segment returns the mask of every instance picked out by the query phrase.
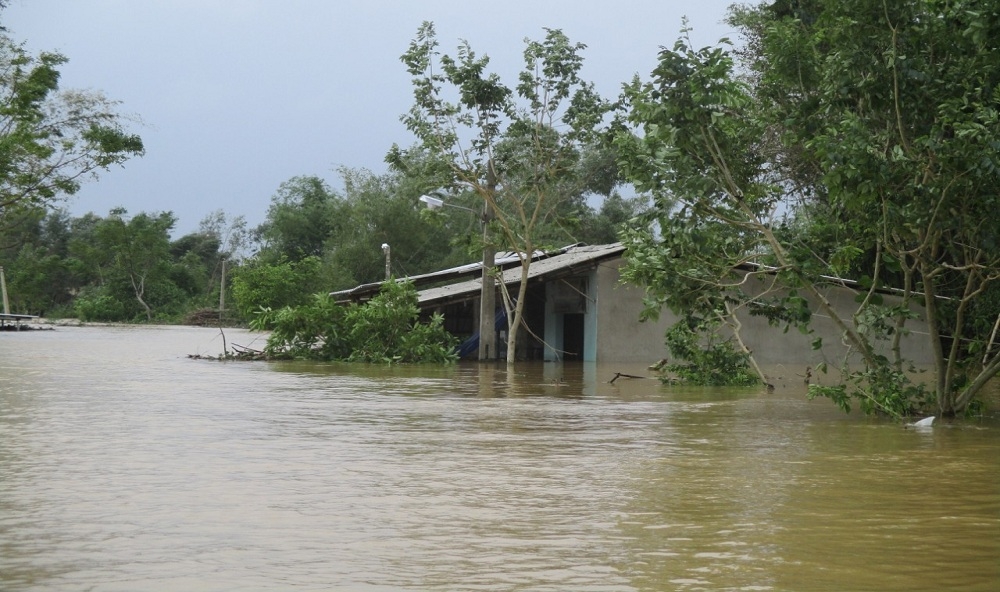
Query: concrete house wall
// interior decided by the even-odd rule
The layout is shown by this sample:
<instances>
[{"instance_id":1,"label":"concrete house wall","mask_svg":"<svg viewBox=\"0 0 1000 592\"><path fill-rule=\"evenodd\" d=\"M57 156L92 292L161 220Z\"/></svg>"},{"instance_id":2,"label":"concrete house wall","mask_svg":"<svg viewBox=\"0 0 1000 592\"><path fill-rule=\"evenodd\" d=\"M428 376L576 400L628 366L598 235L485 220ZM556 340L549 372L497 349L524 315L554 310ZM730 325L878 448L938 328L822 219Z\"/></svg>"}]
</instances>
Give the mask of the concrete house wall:
<instances>
[{"instance_id":1,"label":"concrete house wall","mask_svg":"<svg viewBox=\"0 0 1000 592\"><path fill-rule=\"evenodd\" d=\"M586 309L583 315L583 361L645 363L657 361L665 355L664 334L675 319L667 310L658 321L639 322L639 314L642 309L643 289L620 283L619 268L625 263L620 257L598 262L596 267L584 275L574 276L574 284L584 283L587 287L586 298ZM557 310L557 293L566 293L559 285L565 285L566 279L546 282L545 341L545 361L573 359L564 355L567 347L563 337L568 319L567 313Z\"/></svg>"},{"instance_id":2,"label":"concrete house wall","mask_svg":"<svg viewBox=\"0 0 1000 592\"><path fill-rule=\"evenodd\" d=\"M662 310L658 320L641 322L639 316L643 308L644 289L633 285L621 283L619 270L624 264L624 259L616 258L602 263L596 270L597 284L596 296L599 303L596 327L602 338L598 339L596 347L596 358L605 361L653 363L666 356L667 350L664 341L666 331L677 319L669 310Z\"/></svg>"},{"instance_id":3,"label":"concrete house wall","mask_svg":"<svg viewBox=\"0 0 1000 592\"><path fill-rule=\"evenodd\" d=\"M813 317L810 326L812 333L804 334L793 328L784 333L781 327L771 327L763 317L752 317L747 314L739 315L743 337L759 362L765 365L786 364L790 363L815 366L823 362L835 369L847 357L852 361L860 361L860 357L843 339L843 332L821 308L814 297L806 296ZM900 348L903 359L910 361L919 366L928 366L933 363L934 357L925 323L922 318L909 320L906 325L907 335L902 338ZM849 322L858 306L856 299L858 292L846 286L827 285L821 292L841 318ZM891 357L891 345L888 341L876 343L877 352ZM763 281L750 280L747 289L754 293L762 288ZM883 296L886 305L899 304L900 298L887 294ZM812 345L816 338L822 338L822 348L816 351Z\"/></svg>"},{"instance_id":4,"label":"concrete house wall","mask_svg":"<svg viewBox=\"0 0 1000 592\"><path fill-rule=\"evenodd\" d=\"M580 359L584 361L635 363L652 363L669 356L664 341L665 332L678 318L668 310L663 310L657 320L641 322L639 316L643 307L643 289L620 282L620 268L625 263L621 257L602 260L587 273L546 282L544 358L549 361ZM745 312L738 314L743 340L761 365L815 366L824 362L834 369L853 351L842 341L842 332L828 315L823 314L817 303L810 301L810 308L813 312L812 333L804 334L793 328L785 332L782 327L771 327L765 318L751 316ZM566 326L579 311L566 312L567 290L563 287L567 282L577 286L586 285L583 315L583 356L566 356ZM920 365L928 365L934 360L925 325L920 320L907 322L909 335L903 338L901 347L903 358ZM824 291L824 295L843 318L849 319L857 306L855 299L857 292L847 287L830 285ZM750 293L759 293L763 288L763 281L751 279L746 284ZM822 348L816 351L811 345L817 337L822 339ZM882 353L889 355L890 343L880 343ZM889 304L894 298L888 295L884 297Z\"/></svg>"}]
</instances>

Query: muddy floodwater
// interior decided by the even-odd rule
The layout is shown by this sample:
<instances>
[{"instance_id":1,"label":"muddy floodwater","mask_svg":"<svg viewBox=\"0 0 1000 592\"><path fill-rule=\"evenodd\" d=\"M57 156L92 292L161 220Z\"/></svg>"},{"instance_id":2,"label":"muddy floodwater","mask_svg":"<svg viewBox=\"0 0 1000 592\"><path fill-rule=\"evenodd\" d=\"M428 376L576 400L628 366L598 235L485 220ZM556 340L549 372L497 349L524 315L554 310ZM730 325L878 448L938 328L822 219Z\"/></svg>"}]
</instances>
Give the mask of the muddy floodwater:
<instances>
[{"instance_id":1,"label":"muddy floodwater","mask_svg":"<svg viewBox=\"0 0 1000 592\"><path fill-rule=\"evenodd\" d=\"M643 366L526 364L509 373L505 366L396 367L194 360L188 354L218 355L223 337L215 329L64 327L55 330L0 334L0 591L514 591L943 591L1000 591L1000 424L995 415L958 422L938 421L932 429L906 429L901 423L842 414L829 401L807 401L802 378L788 370L773 391L675 388L644 378L610 379L618 372L647 375ZM262 348L260 335L227 329L226 342Z\"/></svg>"}]
</instances>

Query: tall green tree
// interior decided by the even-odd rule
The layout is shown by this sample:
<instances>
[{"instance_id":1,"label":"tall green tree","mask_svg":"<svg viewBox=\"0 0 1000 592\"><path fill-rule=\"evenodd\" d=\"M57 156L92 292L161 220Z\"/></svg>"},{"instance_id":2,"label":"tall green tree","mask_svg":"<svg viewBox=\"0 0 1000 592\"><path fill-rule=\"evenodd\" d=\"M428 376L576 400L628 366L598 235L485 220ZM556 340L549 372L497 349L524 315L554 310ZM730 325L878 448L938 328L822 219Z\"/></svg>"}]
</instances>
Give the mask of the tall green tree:
<instances>
[{"instance_id":1,"label":"tall green tree","mask_svg":"<svg viewBox=\"0 0 1000 592\"><path fill-rule=\"evenodd\" d=\"M1000 205L995 187L1000 179L1000 20L997 7L971 1L811 0L735 10L733 20L748 36L743 77L737 74L733 53L721 47L695 50L683 39L662 54L650 82L635 82L628 88L629 119L643 134L619 138L629 176L643 187L683 204L679 211L662 209L648 221L660 223L663 241L648 230L630 235L630 277L648 284L656 302L680 309L696 302L705 316L729 314L740 289L730 273L741 262L769 263L792 292L769 305L774 317L807 328L813 313L795 290L810 295L822 313L832 318L863 363L863 370L848 375L852 385L819 391L848 409L853 396L864 408L899 415L913 410L922 390L908 381L899 343L914 312L922 316L930 330L929 345L936 353L932 394L941 415L961 413L1000 369L1000 348L981 316L1000 313L975 306L1000 281L1000 228L990 216ZM852 316L838 315L823 294L830 277L849 273L868 287ZM898 288L902 302L894 307L882 302L879 288ZM778 213L795 211L796 225L782 226Z\"/></svg>"},{"instance_id":2,"label":"tall green tree","mask_svg":"<svg viewBox=\"0 0 1000 592\"><path fill-rule=\"evenodd\" d=\"M398 278L434 271L453 263L464 263L465 259L454 260L454 251L461 248L454 241L460 231L474 225L476 221L466 218L441 218L425 215L426 211L417 200L426 189L427 179L409 177L396 172L377 174L364 170L341 168L340 173L344 188L344 218L338 232L327 242L327 262L354 282L349 286L383 280L385 259L380 245L389 244L391 248L391 274Z\"/></svg>"},{"instance_id":3,"label":"tall green tree","mask_svg":"<svg viewBox=\"0 0 1000 592\"><path fill-rule=\"evenodd\" d=\"M295 261L281 260L276 262L257 259L249 260L233 270L232 277L232 291L236 307L244 318L252 321L259 313L304 305L308 303L313 294L323 292L325 287L319 279L320 258L315 257L308 257Z\"/></svg>"},{"instance_id":4,"label":"tall green tree","mask_svg":"<svg viewBox=\"0 0 1000 592\"><path fill-rule=\"evenodd\" d=\"M91 284L101 286L104 282L108 260L108 254L102 246L97 236L97 229L104 220L92 212L70 220L70 230L67 245L67 263L73 271L76 283L80 286Z\"/></svg>"},{"instance_id":5,"label":"tall green tree","mask_svg":"<svg viewBox=\"0 0 1000 592\"><path fill-rule=\"evenodd\" d=\"M517 252L522 259L520 292L507 301L509 325L508 364L516 360L518 331L522 324L530 261L534 250L543 246L540 231L558 220L561 205L585 192L586 180L580 172L581 151L596 142L610 104L600 98L593 86L580 78L583 44L573 43L560 30L547 30L544 41L525 41L524 66L513 89L505 85L496 74L487 73L488 57L478 57L467 42L460 43L456 56L441 54L433 23L424 22L402 59L413 79L414 105L402 119L419 142L418 149L447 164L451 174L448 189L458 192L472 192L484 205L484 218L494 230L486 237ZM389 156L390 163L400 160L404 152L395 146ZM485 260L495 245L487 244Z\"/></svg>"},{"instance_id":6,"label":"tall green tree","mask_svg":"<svg viewBox=\"0 0 1000 592\"><path fill-rule=\"evenodd\" d=\"M620 233L629 226L630 221L642 215L648 207L648 198L644 195L630 197L626 198L616 191L613 192L603 200L599 209L595 209L587 204L581 204L573 235L574 242L580 242L593 245L614 243L619 240Z\"/></svg>"},{"instance_id":7,"label":"tall green tree","mask_svg":"<svg viewBox=\"0 0 1000 592\"><path fill-rule=\"evenodd\" d=\"M176 287L170 280L170 231L176 223L176 218L170 211L155 215L141 213L129 218L125 209L117 208L96 228L96 239L110 256L109 265L110 279L127 284L135 301L140 305L147 321L153 321L155 305L176 299Z\"/></svg>"},{"instance_id":8,"label":"tall green tree","mask_svg":"<svg viewBox=\"0 0 1000 592\"><path fill-rule=\"evenodd\" d=\"M119 112L117 103L94 91L59 90L59 67L68 60L60 54L45 51L34 57L4 32L0 30L0 227L14 224L31 208L47 208L78 191L83 181L145 152L141 138L127 130L128 118Z\"/></svg>"},{"instance_id":9,"label":"tall green tree","mask_svg":"<svg viewBox=\"0 0 1000 592\"><path fill-rule=\"evenodd\" d=\"M314 176L298 176L282 183L273 197L265 221L257 230L258 239L264 246L262 254L275 258L296 261L309 257L319 257L323 255L325 243L336 230L342 203L340 196L321 178Z\"/></svg>"},{"instance_id":10,"label":"tall green tree","mask_svg":"<svg viewBox=\"0 0 1000 592\"><path fill-rule=\"evenodd\" d=\"M211 295L217 300L219 276L223 254L220 249L221 245L218 237L210 233L202 232L192 232L170 242L169 249L171 268L170 276L175 285L182 289L189 298L201 299L201 306L209 306L213 303L206 298Z\"/></svg>"},{"instance_id":11,"label":"tall green tree","mask_svg":"<svg viewBox=\"0 0 1000 592\"><path fill-rule=\"evenodd\" d=\"M47 212L37 208L31 210L32 216L25 215L19 224L0 232L0 243L7 248L0 248L0 263L5 269L10 303L13 311L39 315L66 315L73 298L83 283L78 272L79 266L72 253L74 221L65 210L54 210Z\"/></svg>"},{"instance_id":12,"label":"tall green tree","mask_svg":"<svg viewBox=\"0 0 1000 592\"><path fill-rule=\"evenodd\" d=\"M266 220L256 231L263 245L254 265L292 263L311 257L320 261L319 272L325 291L343 289L384 279L384 256L381 249L383 243L390 243L394 256L392 260L393 274L398 277L439 269L443 262L450 260L452 228L424 215L417 199L434 180L414 170L375 174L368 170L342 167L338 171L343 189L334 190L322 179L311 176L297 177L283 183L273 198Z\"/></svg>"}]
</instances>

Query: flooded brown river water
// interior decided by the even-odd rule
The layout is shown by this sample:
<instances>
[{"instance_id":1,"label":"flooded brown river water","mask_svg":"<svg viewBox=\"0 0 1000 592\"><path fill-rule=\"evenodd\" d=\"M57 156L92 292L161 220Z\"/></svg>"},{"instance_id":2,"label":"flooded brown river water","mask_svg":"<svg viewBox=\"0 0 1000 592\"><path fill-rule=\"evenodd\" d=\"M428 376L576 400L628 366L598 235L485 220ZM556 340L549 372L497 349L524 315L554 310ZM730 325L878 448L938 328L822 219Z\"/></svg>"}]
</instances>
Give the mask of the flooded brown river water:
<instances>
[{"instance_id":1,"label":"flooded brown river water","mask_svg":"<svg viewBox=\"0 0 1000 592\"><path fill-rule=\"evenodd\" d=\"M842 414L828 401L806 401L802 379L789 372L775 391L678 389L640 378L608 382L616 372L645 373L644 368L585 365L528 364L508 373L505 366L395 367L191 360L187 354L219 354L222 337L212 328L84 328L0 334L0 591L255 591L285 590L834 591L1000 591L1000 423L994 418L938 424L931 430L906 429L898 423ZM227 341L261 348L260 335L229 329Z\"/></svg>"}]
</instances>

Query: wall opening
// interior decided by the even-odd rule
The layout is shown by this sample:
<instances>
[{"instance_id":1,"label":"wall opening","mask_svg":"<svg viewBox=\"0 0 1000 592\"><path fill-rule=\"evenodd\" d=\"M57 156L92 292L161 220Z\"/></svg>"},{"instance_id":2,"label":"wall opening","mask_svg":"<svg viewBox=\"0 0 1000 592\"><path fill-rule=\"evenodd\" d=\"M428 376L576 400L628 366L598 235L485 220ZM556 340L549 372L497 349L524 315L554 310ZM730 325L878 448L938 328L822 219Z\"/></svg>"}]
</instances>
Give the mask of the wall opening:
<instances>
[{"instance_id":1,"label":"wall opening","mask_svg":"<svg viewBox=\"0 0 1000 592\"><path fill-rule=\"evenodd\" d=\"M585 338L584 323L584 314L576 313L563 315L563 355L565 360L570 361L579 361L583 359Z\"/></svg>"}]
</instances>

